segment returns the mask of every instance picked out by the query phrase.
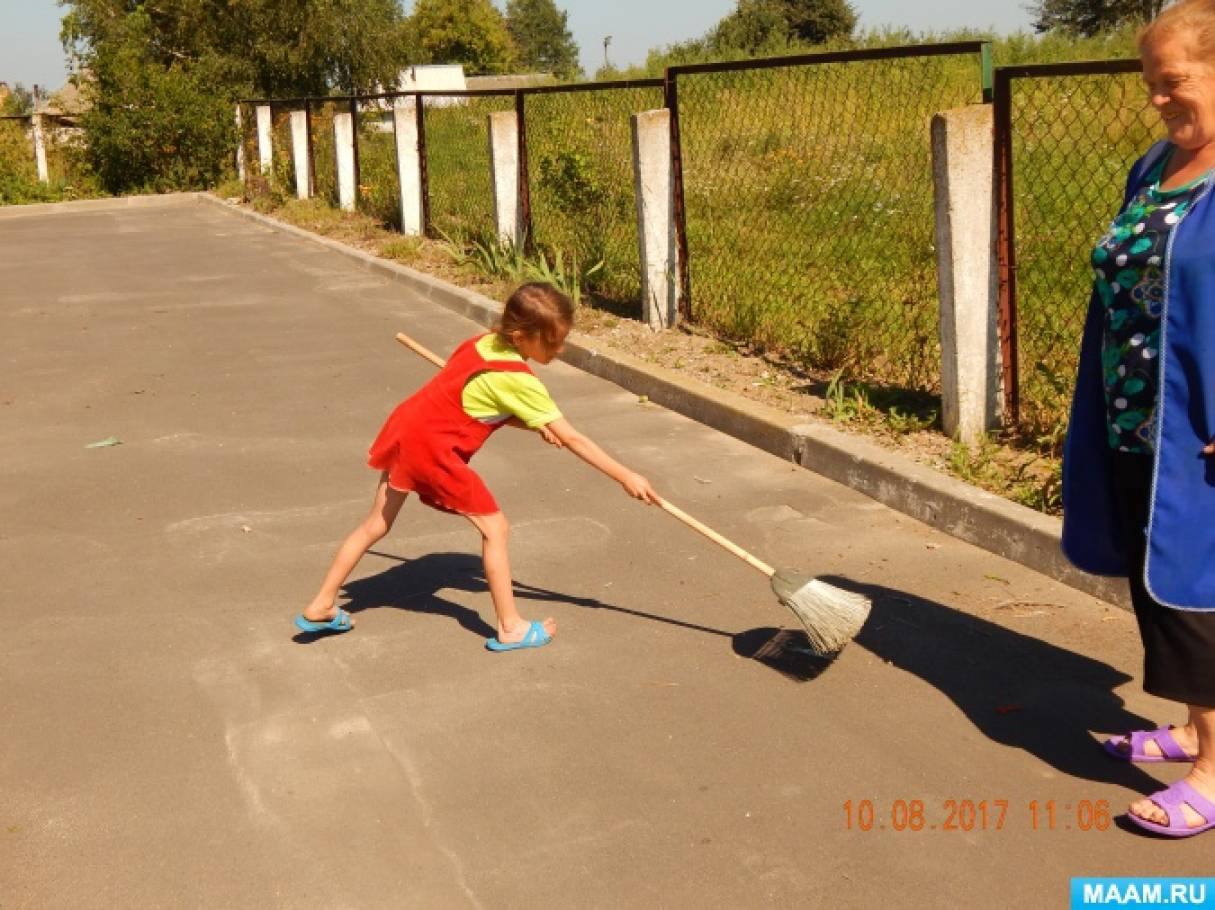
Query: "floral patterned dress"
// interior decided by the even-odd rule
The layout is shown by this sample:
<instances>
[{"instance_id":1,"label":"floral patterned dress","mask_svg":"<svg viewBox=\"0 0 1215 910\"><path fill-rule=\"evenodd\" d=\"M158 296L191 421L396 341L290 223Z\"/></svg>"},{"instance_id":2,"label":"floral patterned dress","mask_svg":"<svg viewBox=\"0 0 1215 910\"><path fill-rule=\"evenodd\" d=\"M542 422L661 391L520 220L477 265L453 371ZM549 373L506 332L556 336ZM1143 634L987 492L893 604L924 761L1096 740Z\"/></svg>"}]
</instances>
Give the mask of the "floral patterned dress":
<instances>
[{"instance_id":1,"label":"floral patterned dress","mask_svg":"<svg viewBox=\"0 0 1215 910\"><path fill-rule=\"evenodd\" d=\"M1171 231L1202 191L1210 174L1172 190L1160 190L1160 179L1168 158L1162 161L1095 246L1091 257L1096 289L1104 308L1102 359L1109 445L1117 451L1150 454L1154 443L1158 384L1161 318L1165 289L1165 275L1162 267Z\"/></svg>"}]
</instances>

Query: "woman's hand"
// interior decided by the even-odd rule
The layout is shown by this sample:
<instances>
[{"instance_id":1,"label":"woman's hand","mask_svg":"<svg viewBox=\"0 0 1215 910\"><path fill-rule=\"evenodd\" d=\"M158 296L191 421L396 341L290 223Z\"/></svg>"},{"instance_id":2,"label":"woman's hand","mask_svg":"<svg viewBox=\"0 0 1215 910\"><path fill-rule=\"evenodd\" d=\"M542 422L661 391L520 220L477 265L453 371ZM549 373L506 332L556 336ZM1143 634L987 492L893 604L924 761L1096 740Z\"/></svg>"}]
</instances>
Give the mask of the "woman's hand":
<instances>
[{"instance_id":1,"label":"woman's hand","mask_svg":"<svg viewBox=\"0 0 1215 910\"><path fill-rule=\"evenodd\" d=\"M1208 443L1200 452L1205 456L1210 456L1215 455L1215 438L1212 438Z\"/></svg>"},{"instance_id":2,"label":"woman's hand","mask_svg":"<svg viewBox=\"0 0 1215 910\"><path fill-rule=\"evenodd\" d=\"M564 444L552 430L547 425L543 425L536 428L536 431L541 435L545 442L558 448L563 448Z\"/></svg>"},{"instance_id":3,"label":"woman's hand","mask_svg":"<svg viewBox=\"0 0 1215 910\"><path fill-rule=\"evenodd\" d=\"M632 497L656 506L659 502L659 497L646 478L634 472L629 472L621 482L626 492Z\"/></svg>"}]
</instances>

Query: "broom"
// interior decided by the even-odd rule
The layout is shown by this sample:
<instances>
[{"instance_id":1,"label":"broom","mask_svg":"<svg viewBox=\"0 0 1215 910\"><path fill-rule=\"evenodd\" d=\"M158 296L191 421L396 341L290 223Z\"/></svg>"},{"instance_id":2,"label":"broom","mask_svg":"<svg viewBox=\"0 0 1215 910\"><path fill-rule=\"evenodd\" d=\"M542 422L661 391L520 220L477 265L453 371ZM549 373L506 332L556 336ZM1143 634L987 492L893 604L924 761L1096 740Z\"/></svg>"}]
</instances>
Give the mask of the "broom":
<instances>
[{"instance_id":1,"label":"broom","mask_svg":"<svg viewBox=\"0 0 1215 910\"><path fill-rule=\"evenodd\" d=\"M871 605L869 598L837 587L790 569L777 570L659 496L658 504L664 511L766 575L776 596L797 618L805 628L810 648L819 656L830 656L839 652L860 630L869 614ZM439 367L446 365L443 359L403 333L397 333L396 340Z\"/></svg>"}]
</instances>

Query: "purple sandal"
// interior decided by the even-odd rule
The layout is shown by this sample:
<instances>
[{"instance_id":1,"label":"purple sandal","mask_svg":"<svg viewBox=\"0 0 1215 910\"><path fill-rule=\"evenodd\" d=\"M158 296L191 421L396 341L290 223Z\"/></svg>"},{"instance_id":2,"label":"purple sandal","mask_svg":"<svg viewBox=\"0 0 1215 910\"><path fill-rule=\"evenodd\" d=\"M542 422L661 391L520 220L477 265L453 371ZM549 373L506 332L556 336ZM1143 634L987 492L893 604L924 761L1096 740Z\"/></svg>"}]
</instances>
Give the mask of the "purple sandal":
<instances>
[{"instance_id":1,"label":"purple sandal","mask_svg":"<svg viewBox=\"0 0 1215 910\"><path fill-rule=\"evenodd\" d=\"M1169 726L1150 731L1135 731L1126 736L1116 736L1104 741L1103 746L1110 755L1121 760L1139 763L1180 762L1193 762L1195 758L1189 755L1181 748L1172 735L1171 731L1173 727ZM1154 743L1162 753L1158 756L1146 754L1145 747L1148 742ZM1119 751L1119 747L1129 741L1130 753Z\"/></svg>"},{"instance_id":2,"label":"purple sandal","mask_svg":"<svg viewBox=\"0 0 1215 910\"><path fill-rule=\"evenodd\" d=\"M1165 789L1152 794L1148 798L1158 805L1168 815L1169 825L1162 825L1142 818L1132 813L1127 812L1127 818L1136 825L1151 832L1172 837L1188 837L1215 827L1215 803L1203 796L1184 780L1179 780ZM1182 808L1183 804L1187 804L1204 819L1204 823L1191 828L1186 821Z\"/></svg>"}]
</instances>

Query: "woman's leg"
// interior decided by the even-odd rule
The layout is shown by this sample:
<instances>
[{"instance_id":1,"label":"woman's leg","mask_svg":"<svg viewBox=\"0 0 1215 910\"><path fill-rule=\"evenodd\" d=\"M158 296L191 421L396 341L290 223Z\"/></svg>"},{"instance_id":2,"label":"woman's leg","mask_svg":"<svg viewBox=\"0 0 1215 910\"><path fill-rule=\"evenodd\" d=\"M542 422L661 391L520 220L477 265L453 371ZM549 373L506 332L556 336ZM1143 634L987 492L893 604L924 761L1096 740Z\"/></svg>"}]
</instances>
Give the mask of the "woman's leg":
<instances>
[{"instance_id":1,"label":"woman's leg","mask_svg":"<svg viewBox=\"0 0 1215 910\"><path fill-rule=\"evenodd\" d=\"M1198 749L1197 757L1190 772L1184 779L1202 795L1215 802L1215 708L1189 705L1190 725L1197 731ZM1144 819L1167 825L1169 821L1165 811L1146 796L1130 805L1130 812ZM1192 810L1188 804L1183 804L1182 809L1189 827L1195 827L1212 820L1204 818Z\"/></svg>"},{"instance_id":2,"label":"woman's leg","mask_svg":"<svg viewBox=\"0 0 1215 910\"><path fill-rule=\"evenodd\" d=\"M529 623L523 620L518 613L514 597L508 550L509 524L501 511L488 515L465 515L483 536L483 563L497 620L497 638L503 644L521 641L529 627ZM549 616L543 622L543 627L550 636L556 632L556 622Z\"/></svg>"},{"instance_id":3,"label":"woman's leg","mask_svg":"<svg viewBox=\"0 0 1215 910\"><path fill-rule=\"evenodd\" d=\"M314 599L303 612L305 618L314 622L323 622L333 618L337 614L336 601L339 591L359 561L371 546L386 535L391 528L408 494L389 488L387 473L383 473L377 487L373 504L369 514L347 537L339 548Z\"/></svg>"}]
</instances>

